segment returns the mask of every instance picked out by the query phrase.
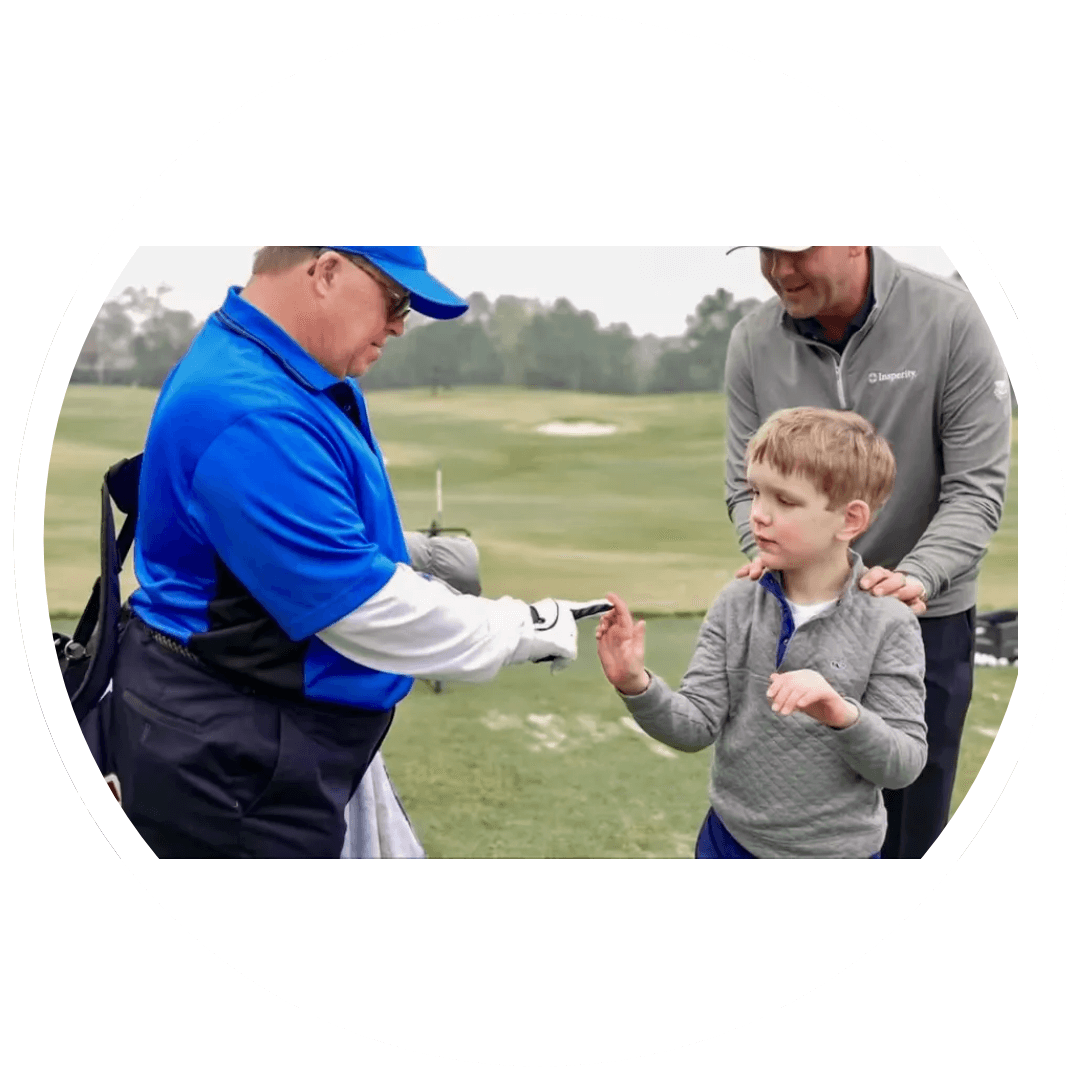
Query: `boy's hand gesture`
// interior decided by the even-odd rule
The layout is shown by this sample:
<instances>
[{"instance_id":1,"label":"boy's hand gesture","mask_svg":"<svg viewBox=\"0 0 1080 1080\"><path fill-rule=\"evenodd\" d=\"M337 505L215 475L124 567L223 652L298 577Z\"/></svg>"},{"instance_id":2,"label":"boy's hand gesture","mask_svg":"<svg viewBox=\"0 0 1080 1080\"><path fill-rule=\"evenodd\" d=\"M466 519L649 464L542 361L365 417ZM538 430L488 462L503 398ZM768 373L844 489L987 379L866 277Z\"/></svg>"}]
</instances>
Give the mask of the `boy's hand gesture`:
<instances>
[{"instance_id":1,"label":"boy's hand gesture","mask_svg":"<svg viewBox=\"0 0 1080 1080\"><path fill-rule=\"evenodd\" d=\"M835 729L842 729L851 726L858 718L858 710L849 702L843 699L818 672L807 669L771 674L767 696L772 702L772 710L786 717L797 709L821 723Z\"/></svg>"},{"instance_id":2,"label":"boy's hand gesture","mask_svg":"<svg viewBox=\"0 0 1080 1080\"><path fill-rule=\"evenodd\" d=\"M612 610L604 613L601 617L596 633L598 655L606 677L622 694L633 695L644 692L649 684L649 677L644 668L645 638L645 621L639 621L635 624L628 608L616 594L612 593L606 596L613 606Z\"/></svg>"}]
</instances>

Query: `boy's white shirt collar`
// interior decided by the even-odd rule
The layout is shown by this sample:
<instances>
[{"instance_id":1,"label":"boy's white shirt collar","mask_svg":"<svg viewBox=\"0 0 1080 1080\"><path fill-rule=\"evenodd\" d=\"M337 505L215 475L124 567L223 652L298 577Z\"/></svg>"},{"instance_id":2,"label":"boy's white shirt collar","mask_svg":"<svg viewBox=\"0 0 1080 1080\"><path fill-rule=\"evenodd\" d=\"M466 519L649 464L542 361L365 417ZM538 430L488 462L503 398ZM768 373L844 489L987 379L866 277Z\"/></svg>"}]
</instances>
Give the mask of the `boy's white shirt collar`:
<instances>
[{"instance_id":1,"label":"boy's white shirt collar","mask_svg":"<svg viewBox=\"0 0 1080 1080\"><path fill-rule=\"evenodd\" d=\"M849 575L842 589L834 601L828 601L838 603L848 597L859 588L858 581L867 570L859 553L853 549L849 547L848 551L849 567ZM790 606L792 602L787 596L783 585L782 572L769 570L767 572L783 594L786 603Z\"/></svg>"}]
</instances>

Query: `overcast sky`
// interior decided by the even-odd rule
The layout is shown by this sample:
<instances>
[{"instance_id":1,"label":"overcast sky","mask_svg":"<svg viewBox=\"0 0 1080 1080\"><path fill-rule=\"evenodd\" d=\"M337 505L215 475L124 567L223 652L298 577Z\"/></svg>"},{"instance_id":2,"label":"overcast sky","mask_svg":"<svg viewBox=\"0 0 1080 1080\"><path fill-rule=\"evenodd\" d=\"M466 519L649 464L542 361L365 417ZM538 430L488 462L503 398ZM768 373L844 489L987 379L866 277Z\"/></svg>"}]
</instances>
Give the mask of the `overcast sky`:
<instances>
[{"instance_id":1,"label":"overcast sky","mask_svg":"<svg viewBox=\"0 0 1080 1080\"><path fill-rule=\"evenodd\" d=\"M450 288L464 296L479 290L491 300L505 294L551 302L565 296L579 309L594 311L602 326L623 322L637 335L677 336L685 330L686 320L702 297L723 286L737 297L766 298L772 294L760 274L754 248L724 255L725 247L425 247L429 269ZM247 281L255 248L229 247L140 247L110 293L111 298L130 285L154 288L163 283L173 287L165 302L172 307L189 311L200 321L220 305L229 286ZM937 274L950 275L954 268L940 247L885 247L896 257Z\"/></svg>"}]
</instances>

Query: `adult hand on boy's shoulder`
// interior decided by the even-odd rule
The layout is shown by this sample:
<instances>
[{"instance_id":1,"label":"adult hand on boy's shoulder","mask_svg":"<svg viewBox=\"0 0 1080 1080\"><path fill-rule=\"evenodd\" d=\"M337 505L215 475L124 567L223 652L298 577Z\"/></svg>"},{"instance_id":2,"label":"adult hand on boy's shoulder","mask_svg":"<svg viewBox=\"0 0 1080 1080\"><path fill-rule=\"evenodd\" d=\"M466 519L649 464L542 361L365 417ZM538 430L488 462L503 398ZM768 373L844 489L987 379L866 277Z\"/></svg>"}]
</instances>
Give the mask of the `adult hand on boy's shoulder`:
<instances>
[{"instance_id":1,"label":"adult hand on boy's shoulder","mask_svg":"<svg viewBox=\"0 0 1080 1080\"><path fill-rule=\"evenodd\" d=\"M772 702L772 710L786 717L796 710L805 713L824 725L837 729L847 728L856 722L859 714L857 708L840 696L837 692L818 672L808 669L801 669L795 671L771 674L767 696Z\"/></svg>"},{"instance_id":2,"label":"adult hand on boy's shoulder","mask_svg":"<svg viewBox=\"0 0 1080 1080\"><path fill-rule=\"evenodd\" d=\"M917 615L923 613L928 609L925 602L927 595L926 588L918 579L906 574L879 566L875 566L866 571L859 582L860 588L877 596L892 596L904 603Z\"/></svg>"},{"instance_id":3,"label":"adult hand on boy's shoulder","mask_svg":"<svg viewBox=\"0 0 1080 1080\"><path fill-rule=\"evenodd\" d=\"M745 564L736 571L735 578L742 578L747 577L751 580L759 580L765 571L766 567L763 560L760 556L755 556L749 563Z\"/></svg>"}]
</instances>

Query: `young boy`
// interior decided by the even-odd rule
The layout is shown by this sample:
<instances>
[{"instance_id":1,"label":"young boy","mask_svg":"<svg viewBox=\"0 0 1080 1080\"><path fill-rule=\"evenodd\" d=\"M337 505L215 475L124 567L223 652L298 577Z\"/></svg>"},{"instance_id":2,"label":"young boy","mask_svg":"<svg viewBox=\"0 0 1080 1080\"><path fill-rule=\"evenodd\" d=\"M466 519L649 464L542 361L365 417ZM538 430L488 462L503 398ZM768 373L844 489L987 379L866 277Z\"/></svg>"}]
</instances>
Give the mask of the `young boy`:
<instances>
[{"instance_id":1,"label":"young boy","mask_svg":"<svg viewBox=\"0 0 1080 1080\"><path fill-rule=\"evenodd\" d=\"M757 545L768 569L759 581L738 578L722 590L705 618L689 669L677 693L644 666L645 622L635 624L623 600L611 593L614 610L603 615L597 630L598 651L604 671L641 727L653 737L688 753L714 744L709 810L697 841L697 858L878 858L887 826L881 788L902 788L916 779L926 761L922 640L915 615L899 599L874 597L857 586L865 566L849 545L865 530L892 490L896 466L889 446L860 415L809 407L776 412L758 431L747 447L747 477L754 495L751 520Z\"/></svg>"}]
</instances>

